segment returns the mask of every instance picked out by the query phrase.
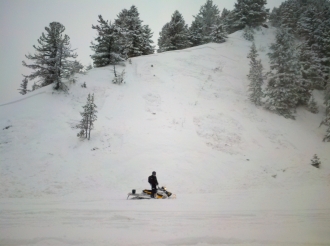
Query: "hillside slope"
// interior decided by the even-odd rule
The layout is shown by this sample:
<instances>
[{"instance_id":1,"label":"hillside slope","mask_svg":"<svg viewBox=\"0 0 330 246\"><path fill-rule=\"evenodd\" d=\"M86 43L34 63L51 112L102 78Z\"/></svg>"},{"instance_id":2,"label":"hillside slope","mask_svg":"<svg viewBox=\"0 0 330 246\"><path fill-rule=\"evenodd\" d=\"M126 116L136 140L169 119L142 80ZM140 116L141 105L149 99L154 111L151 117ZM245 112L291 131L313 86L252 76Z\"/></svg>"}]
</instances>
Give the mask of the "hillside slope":
<instances>
[{"instance_id":1,"label":"hillside slope","mask_svg":"<svg viewBox=\"0 0 330 246\"><path fill-rule=\"evenodd\" d=\"M1 198L18 197L36 197L92 194L99 197L112 192L126 192L133 188L140 189L148 187L147 178L153 170L157 171L159 182L183 193L215 193L230 189L273 188L321 185L329 191L330 179L330 159L329 144L321 142L326 129L319 126L324 114L324 107L322 103L322 92L315 93L321 112L315 116L302 108L297 110L297 120L289 120L267 111L250 103L247 98L249 61L247 57L251 43L241 38L241 32L231 35L225 44L209 44L183 50L132 58L132 65L127 62L125 67L118 65L118 70L126 69L126 83L119 86L111 83L113 76L113 66L92 69L85 75L78 75L78 83L70 85L69 94L54 92L51 87L43 88L0 106L0 194ZM76 136L78 130L74 127L79 121L88 93L94 93L99 116L89 140L80 141ZM266 69L268 46L274 39L274 29L264 29L256 34L256 45ZM318 154L322 162L322 169L317 169L309 165L313 154ZM80 86L84 81L87 85L86 89Z\"/></svg>"}]
</instances>

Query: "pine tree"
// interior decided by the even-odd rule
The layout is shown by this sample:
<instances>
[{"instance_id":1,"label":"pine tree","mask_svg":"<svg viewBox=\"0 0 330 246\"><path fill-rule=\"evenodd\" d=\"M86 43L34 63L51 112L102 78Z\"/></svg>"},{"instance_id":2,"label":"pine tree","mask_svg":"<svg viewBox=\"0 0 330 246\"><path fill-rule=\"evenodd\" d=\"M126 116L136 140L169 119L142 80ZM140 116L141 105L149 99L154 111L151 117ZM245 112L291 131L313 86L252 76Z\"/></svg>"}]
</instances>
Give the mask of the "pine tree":
<instances>
[{"instance_id":1,"label":"pine tree","mask_svg":"<svg viewBox=\"0 0 330 246\"><path fill-rule=\"evenodd\" d=\"M230 13L230 11L225 8L224 8L222 12L221 13L220 19L223 20L225 20Z\"/></svg>"},{"instance_id":2,"label":"pine tree","mask_svg":"<svg viewBox=\"0 0 330 246\"><path fill-rule=\"evenodd\" d=\"M319 158L315 153L313 157L311 160L311 165L317 168L319 168L319 167L321 163L320 159Z\"/></svg>"},{"instance_id":3,"label":"pine tree","mask_svg":"<svg viewBox=\"0 0 330 246\"><path fill-rule=\"evenodd\" d=\"M82 117L81 121L79 122L81 123L76 126L80 129L80 131L77 135L78 137L83 138L88 138L89 141L90 139L91 130L94 129L94 121L96 121L97 117L96 115L97 111L96 109L97 107L94 102L94 93L92 96L89 94L88 93L87 102L85 106L83 106L84 111L80 113Z\"/></svg>"},{"instance_id":4,"label":"pine tree","mask_svg":"<svg viewBox=\"0 0 330 246\"><path fill-rule=\"evenodd\" d=\"M296 33L298 18L299 20L299 5L298 1L294 0L293 1L291 0L284 2L281 11L281 27L290 30L290 32L295 33Z\"/></svg>"},{"instance_id":5,"label":"pine tree","mask_svg":"<svg viewBox=\"0 0 330 246\"><path fill-rule=\"evenodd\" d=\"M256 59L258 55L255 44L254 42L251 47L250 52L248 56L249 59L250 57L250 71L248 75L249 81L250 79L249 89L248 89L250 93L249 96L250 101L256 105L260 106L262 104L261 99L263 96L262 88L263 80L263 76L262 72L263 68L261 61Z\"/></svg>"},{"instance_id":6,"label":"pine tree","mask_svg":"<svg viewBox=\"0 0 330 246\"><path fill-rule=\"evenodd\" d=\"M326 108L325 117L326 118L322 121L321 125L323 124L327 126L328 128L326 132L326 134L324 138L323 139L324 142L330 142L330 83L329 80L326 87L325 94L324 103Z\"/></svg>"},{"instance_id":7,"label":"pine tree","mask_svg":"<svg viewBox=\"0 0 330 246\"><path fill-rule=\"evenodd\" d=\"M225 42L228 37L225 25L221 23L217 25L214 25L212 28L212 32L210 33L210 37L211 37L213 42L217 43L221 43Z\"/></svg>"},{"instance_id":8,"label":"pine tree","mask_svg":"<svg viewBox=\"0 0 330 246\"><path fill-rule=\"evenodd\" d=\"M95 43L92 42L90 47L94 52L94 54L90 56L93 60L94 67L100 67L115 64L125 59L125 55L121 49L119 41L119 34L115 26L107 21L106 22L100 14L98 19L99 24L95 26L93 25L91 27L97 31L98 35L95 39Z\"/></svg>"},{"instance_id":9,"label":"pine tree","mask_svg":"<svg viewBox=\"0 0 330 246\"><path fill-rule=\"evenodd\" d=\"M142 28L142 44L141 49L142 51L142 55L146 55L153 54L155 49L155 48L156 47L151 44L154 43L152 39L153 34L151 30L148 25L144 25Z\"/></svg>"},{"instance_id":10,"label":"pine tree","mask_svg":"<svg viewBox=\"0 0 330 246\"><path fill-rule=\"evenodd\" d=\"M23 81L22 79L22 84L20 85L21 89L17 89L21 92L18 92L23 95L24 95L28 92L27 87L28 81L27 77L24 77Z\"/></svg>"},{"instance_id":11,"label":"pine tree","mask_svg":"<svg viewBox=\"0 0 330 246\"><path fill-rule=\"evenodd\" d=\"M266 90L267 102L266 108L279 114L287 118L294 118L293 114L299 101L300 82L301 77L299 71L299 64L294 45L294 38L287 29L278 29L276 36L276 43L273 43L270 47L272 52L268 54L270 59L271 69L270 76Z\"/></svg>"},{"instance_id":12,"label":"pine tree","mask_svg":"<svg viewBox=\"0 0 330 246\"><path fill-rule=\"evenodd\" d=\"M49 27L45 27L46 33L42 33L42 36L38 39L39 47L33 46L36 50L36 55L26 55L26 57L34 62L34 64L29 65L25 63L25 61L22 62L23 65L36 71L30 75L26 76L29 80L34 80L32 79L38 78L39 80L35 82L34 89L49 85L54 83L54 89L61 89L66 90L67 88L62 82L62 78L64 78L68 75L69 68L73 62L67 58L76 58L77 54L73 53L70 44L70 39L68 35L63 35L65 28L61 23L55 22L49 23Z\"/></svg>"},{"instance_id":13,"label":"pine tree","mask_svg":"<svg viewBox=\"0 0 330 246\"><path fill-rule=\"evenodd\" d=\"M191 44L191 46L197 46L203 44L203 25L202 20L198 15L192 23L190 29L189 27L189 32L188 37Z\"/></svg>"},{"instance_id":14,"label":"pine tree","mask_svg":"<svg viewBox=\"0 0 330 246\"><path fill-rule=\"evenodd\" d=\"M170 22L165 24L161 32L160 31L160 36L158 40L158 44L159 48L158 52L160 53L166 51L183 49L189 47L191 45L188 39L188 29L187 25L186 25L182 15L176 10L173 14Z\"/></svg>"},{"instance_id":15,"label":"pine tree","mask_svg":"<svg viewBox=\"0 0 330 246\"><path fill-rule=\"evenodd\" d=\"M267 19L269 15L269 9L265 9L266 2L267 4L266 0L237 0L237 3L235 3L233 12L232 10L231 12L230 19L230 27L231 31L230 33L234 32L238 30L241 30L247 26L252 27L256 27L261 26L262 23L266 22Z\"/></svg>"},{"instance_id":16,"label":"pine tree","mask_svg":"<svg viewBox=\"0 0 330 246\"><path fill-rule=\"evenodd\" d=\"M142 22L140 19L139 14L137 9L134 5L128 10L124 9L119 13L115 22L116 27L120 34L120 44L122 48L124 54L126 54L126 58L134 57L144 55L151 54L154 52L154 48L152 45L153 41L152 40L152 33L149 26L142 26Z\"/></svg>"},{"instance_id":17,"label":"pine tree","mask_svg":"<svg viewBox=\"0 0 330 246\"><path fill-rule=\"evenodd\" d=\"M302 13L297 22L297 32L296 32L299 36L305 38L308 42L310 46L313 42L313 40L311 40L313 32L317 29L318 26L321 22L318 16L318 13L315 7L311 6L312 7L308 8Z\"/></svg>"},{"instance_id":18,"label":"pine tree","mask_svg":"<svg viewBox=\"0 0 330 246\"><path fill-rule=\"evenodd\" d=\"M194 20L189 30L189 35L190 41L193 45L194 46L211 42L213 42L213 36L210 36L214 29L214 26L216 26L220 24L220 12L218 8L213 2L212 0L207 0L205 4L201 7L199 12L197 16L194 16Z\"/></svg>"},{"instance_id":19,"label":"pine tree","mask_svg":"<svg viewBox=\"0 0 330 246\"><path fill-rule=\"evenodd\" d=\"M269 16L269 20L272 25L272 26L277 27L279 27L281 22L280 9L275 7L274 7L272 11Z\"/></svg>"},{"instance_id":20,"label":"pine tree","mask_svg":"<svg viewBox=\"0 0 330 246\"><path fill-rule=\"evenodd\" d=\"M300 70L301 72L304 86L308 88L309 90L318 89L323 89L324 87L324 80L322 76L322 73L319 60L316 53L311 48L308 44L309 43L305 42L301 44L299 51Z\"/></svg>"}]
</instances>

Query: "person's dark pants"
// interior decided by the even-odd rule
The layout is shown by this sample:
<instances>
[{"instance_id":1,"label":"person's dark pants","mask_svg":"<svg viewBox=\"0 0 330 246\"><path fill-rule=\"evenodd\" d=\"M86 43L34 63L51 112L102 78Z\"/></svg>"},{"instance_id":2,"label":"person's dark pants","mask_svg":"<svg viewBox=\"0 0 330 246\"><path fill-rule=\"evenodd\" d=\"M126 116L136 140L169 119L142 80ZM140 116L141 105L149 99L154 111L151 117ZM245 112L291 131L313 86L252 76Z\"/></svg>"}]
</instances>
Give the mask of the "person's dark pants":
<instances>
[{"instance_id":1,"label":"person's dark pants","mask_svg":"<svg viewBox=\"0 0 330 246\"><path fill-rule=\"evenodd\" d=\"M151 198L155 198L155 195L157 191L156 185L151 185L151 191L152 189L151 194Z\"/></svg>"}]
</instances>

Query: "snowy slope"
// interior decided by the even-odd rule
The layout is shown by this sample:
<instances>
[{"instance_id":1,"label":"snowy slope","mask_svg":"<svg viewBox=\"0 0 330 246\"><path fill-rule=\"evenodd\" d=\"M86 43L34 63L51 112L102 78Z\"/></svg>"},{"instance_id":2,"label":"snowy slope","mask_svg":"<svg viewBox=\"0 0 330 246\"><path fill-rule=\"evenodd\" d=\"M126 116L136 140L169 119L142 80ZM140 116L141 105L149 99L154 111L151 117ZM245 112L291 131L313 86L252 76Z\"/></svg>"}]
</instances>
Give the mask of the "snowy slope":
<instances>
[{"instance_id":1,"label":"snowy slope","mask_svg":"<svg viewBox=\"0 0 330 246\"><path fill-rule=\"evenodd\" d=\"M180 223L176 217L155 225L157 238L178 240L167 245L184 245L198 243L202 245L240 243L246 245L264 245L267 239L275 240L292 228L284 227L271 237L260 232L263 226L251 227L251 234L256 233L256 238L250 235L243 239L236 233L234 224L239 224L245 216L273 217L267 225L274 229L277 223L284 223L280 213L264 214L245 212L236 217L223 212L234 208L240 210L290 209L289 215L294 217L295 209L306 209L297 217L303 220L315 213L307 209L324 209L315 216L314 232L321 232L311 237L307 221L298 225L297 233L283 237L283 246L295 242L325 243L329 239L329 217L324 216L330 211L330 159L329 144L321 142L326 129L319 126L324 114L321 92L316 92L315 96L320 106L320 114L314 115L302 108L298 109L296 121L289 120L267 111L250 103L247 98L249 62L247 56L251 43L241 38L241 32L231 34L226 44L209 44L183 50L132 58L132 63L117 67L126 71L126 83L120 86L112 84L113 67L94 68L85 75L78 75L78 83L69 85L70 89L68 94L54 92L51 87L46 87L0 105L0 204L6 209L17 209L16 214L0 213L0 228L4 229L2 236L4 245L25 245L20 243L43 245L70 245L78 241L80 245L104 245L110 242L100 225L92 232L101 237L90 236L88 240L78 240L77 231L71 231L70 240L64 241L62 233L55 235L43 228L43 234L50 238L45 241L33 241L44 224L39 222L54 219L45 214L52 213L62 218L66 212L61 206L71 209L81 209L69 223L74 224L79 232L79 218L84 218L81 223L90 221L85 213L90 209L93 216L93 223L99 220L96 210L105 206L112 211L121 210L126 212L107 214L112 218L105 228L113 228L111 223L117 222L131 229L132 235L140 235L137 241L122 241L122 245L156 242L155 238L142 238L139 223L149 216L142 207L133 208L124 201L126 193L135 187L138 191L148 187L147 178L155 169L159 181L178 195L178 203L146 205L144 209L155 211L155 218L161 220L163 211L167 209L175 212L189 210L190 200L195 206L196 220L202 219L201 223L195 222L186 229L188 239L174 232L178 227L172 224ZM99 116L89 140L80 141L76 136L78 130L74 127L79 121L88 93L94 93ZM22 241L15 241L16 236L7 236L16 228L7 227L8 218L16 222L28 216L22 209L27 204L31 211L44 211L45 215L24 220L17 224L19 228L34 225L29 233L20 232ZM267 54L269 44L274 41L274 29L264 29L256 34L256 46L267 70ZM234 218L225 220L232 225L230 235L239 241L229 241L211 238L217 235L216 231L197 231L206 224L220 231L226 224L217 223L225 218ZM322 161L321 169L312 168L309 161L315 153ZM117 241L113 241L111 245L119 245L125 229L116 228ZM66 220L53 224L46 224L58 229ZM88 207L80 201L98 201ZM298 232L304 227L305 236L299 239ZM161 228L165 224L168 230L162 237ZM125 213L132 209L135 215L125 217ZM188 224L190 214L184 216L184 224ZM213 202L210 206L203 202L204 198ZM140 222L133 225L129 223L132 218ZM218 218L211 221L203 219L211 217ZM87 89L80 86L84 81L87 85ZM246 226L257 222L252 219ZM197 232L199 239L192 239ZM241 225L240 232L246 227ZM297 223L295 219L288 222ZM272 196L277 202L273 203ZM210 238L203 238L207 234Z\"/></svg>"}]
</instances>

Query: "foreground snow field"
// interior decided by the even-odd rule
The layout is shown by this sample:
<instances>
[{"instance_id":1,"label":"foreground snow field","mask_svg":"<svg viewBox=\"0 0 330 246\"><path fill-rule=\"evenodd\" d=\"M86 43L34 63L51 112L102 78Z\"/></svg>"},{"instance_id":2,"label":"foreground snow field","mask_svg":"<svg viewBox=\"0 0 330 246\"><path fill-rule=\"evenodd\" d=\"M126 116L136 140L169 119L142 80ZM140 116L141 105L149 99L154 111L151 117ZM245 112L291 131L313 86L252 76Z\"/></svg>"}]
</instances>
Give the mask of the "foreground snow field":
<instances>
[{"instance_id":1,"label":"foreground snow field","mask_svg":"<svg viewBox=\"0 0 330 246\"><path fill-rule=\"evenodd\" d=\"M69 94L53 92L52 87L46 87L0 105L0 245L49 245L53 246L74 245L309 245L330 245L330 144L322 142L326 127L318 127L324 115L323 94L315 91L315 97L319 105L320 113L314 115L302 108L298 109L296 121L289 120L252 105L247 99L249 61L246 57L252 44L241 38L241 32L229 36L227 43L209 44L183 50L133 58L131 63L116 69L126 71L126 83L120 86L112 84L113 70L111 66L93 69L86 75L77 75L77 84L71 84ZM177 194L177 200L158 200L138 201L126 200L127 193L133 189L141 190L148 187L147 178L155 169L160 185L166 185L170 191ZM81 141L76 136L80 113L89 93L94 93L99 116L89 141ZM266 69L268 46L274 39L274 31L271 27L256 34L256 46ZM320 170L310 166L310 160L314 154L318 155L322 163ZM80 87L86 81L87 89Z\"/></svg>"}]
</instances>

